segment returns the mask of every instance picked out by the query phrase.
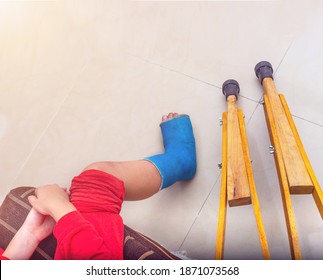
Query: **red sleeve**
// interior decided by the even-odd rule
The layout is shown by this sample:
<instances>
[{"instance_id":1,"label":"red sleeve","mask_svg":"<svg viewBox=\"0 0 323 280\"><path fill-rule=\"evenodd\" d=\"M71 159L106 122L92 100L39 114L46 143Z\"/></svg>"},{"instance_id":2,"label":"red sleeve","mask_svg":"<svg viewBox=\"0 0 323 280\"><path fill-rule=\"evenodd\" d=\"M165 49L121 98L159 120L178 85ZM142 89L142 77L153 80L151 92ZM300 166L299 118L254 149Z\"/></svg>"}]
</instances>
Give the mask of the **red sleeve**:
<instances>
[{"instance_id":1,"label":"red sleeve","mask_svg":"<svg viewBox=\"0 0 323 280\"><path fill-rule=\"evenodd\" d=\"M4 250L0 248L0 260L10 260L4 256L3 257Z\"/></svg>"},{"instance_id":2,"label":"red sleeve","mask_svg":"<svg viewBox=\"0 0 323 280\"><path fill-rule=\"evenodd\" d=\"M57 240L57 247L55 255L55 259L67 259L82 260L97 259L104 260L111 259L111 251L106 246L103 240L91 223L84 219L80 212L76 211L67 214L60 219L57 223L54 230L54 234Z\"/></svg>"}]
</instances>

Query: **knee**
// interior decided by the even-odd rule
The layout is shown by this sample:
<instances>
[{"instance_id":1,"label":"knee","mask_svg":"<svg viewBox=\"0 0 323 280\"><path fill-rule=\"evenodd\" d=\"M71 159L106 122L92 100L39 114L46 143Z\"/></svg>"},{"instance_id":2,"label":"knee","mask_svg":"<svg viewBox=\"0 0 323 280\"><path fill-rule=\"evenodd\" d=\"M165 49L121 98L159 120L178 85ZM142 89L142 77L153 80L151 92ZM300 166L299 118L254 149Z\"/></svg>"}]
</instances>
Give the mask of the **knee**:
<instances>
[{"instance_id":1,"label":"knee","mask_svg":"<svg viewBox=\"0 0 323 280\"><path fill-rule=\"evenodd\" d=\"M97 170L105 172L110 174L113 175L116 173L116 168L115 163L111 162L95 162L93 163L92 163L83 169L83 172L89 170Z\"/></svg>"},{"instance_id":2,"label":"knee","mask_svg":"<svg viewBox=\"0 0 323 280\"><path fill-rule=\"evenodd\" d=\"M100 170L102 168L102 164L99 162L95 162L93 163L92 163L84 168L82 171L93 170L93 169L98 170Z\"/></svg>"}]
</instances>

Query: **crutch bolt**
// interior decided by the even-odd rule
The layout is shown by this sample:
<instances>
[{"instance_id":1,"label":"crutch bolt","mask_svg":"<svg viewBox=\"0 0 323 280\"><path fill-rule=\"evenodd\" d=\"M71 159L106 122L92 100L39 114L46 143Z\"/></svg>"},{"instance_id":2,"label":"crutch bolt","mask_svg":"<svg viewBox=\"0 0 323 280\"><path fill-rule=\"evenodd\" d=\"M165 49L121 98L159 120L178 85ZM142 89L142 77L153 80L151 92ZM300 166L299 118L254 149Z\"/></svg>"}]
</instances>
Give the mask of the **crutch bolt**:
<instances>
[{"instance_id":1,"label":"crutch bolt","mask_svg":"<svg viewBox=\"0 0 323 280\"><path fill-rule=\"evenodd\" d=\"M234 95L236 96L236 99L238 99L238 97L240 90L239 83L235 80L232 79L225 81L222 86L222 91L226 98L227 100L229 96Z\"/></svg>"},{"instance_id":2,"label":"crutch bolt","mask_svg":"<svg viewBox=\"0 0 323 280\"><path fill-rule=\"evenodd\" d=\"M262 84L264 78L269 78L273 79L273 70L272 66L269 62L265 61L260 61L255 67L255 73L258 78Z\"/></svg>"},{"instance_id":3,"label":"crutch bolt","mask_svg":"<svg viewBox=\"0 0 323 280\"><path fill-rule=\"evenodd\" d=\"M269 146L269 150L270 154L274 154L275 150L274 146L270 145L272 146Z\"/></svg>"}]
</instances>

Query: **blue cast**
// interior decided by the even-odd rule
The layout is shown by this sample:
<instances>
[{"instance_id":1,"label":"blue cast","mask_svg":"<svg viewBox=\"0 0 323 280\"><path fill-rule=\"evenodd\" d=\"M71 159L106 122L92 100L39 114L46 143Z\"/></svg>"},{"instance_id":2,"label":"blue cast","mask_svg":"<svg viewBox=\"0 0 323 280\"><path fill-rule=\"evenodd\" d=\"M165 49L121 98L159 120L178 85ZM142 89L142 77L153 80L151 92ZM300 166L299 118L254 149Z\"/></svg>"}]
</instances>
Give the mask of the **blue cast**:
<instances>
[{"instance_id":1,"label":"blue cast","mask_svg":"<svg viewBox=\"0 0 323 280\"><path fill-rule=\"evenodd\" d=\"M193 178L196 172L196 149L192 126L190 119L188 115L180 115L180 116L172 118L161 123L160 125L162 133L165 153L152 156L144 159L153 163L158 170L162 178L162 182L161 189L167 188L178 181L188 180Z\"/></svg>"}]
</instances>

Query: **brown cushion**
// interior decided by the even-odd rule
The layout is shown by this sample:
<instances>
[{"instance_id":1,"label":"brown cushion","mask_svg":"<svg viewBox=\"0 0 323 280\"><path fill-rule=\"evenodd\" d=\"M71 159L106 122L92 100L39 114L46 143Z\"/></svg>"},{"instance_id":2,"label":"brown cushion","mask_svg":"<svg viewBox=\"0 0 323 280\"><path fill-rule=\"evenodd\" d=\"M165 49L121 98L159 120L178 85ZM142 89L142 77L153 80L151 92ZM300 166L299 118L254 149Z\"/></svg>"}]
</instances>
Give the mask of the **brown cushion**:
<instances>
[{"instance_id":1,"label":"brown cushion","mask_svg":"<svg viewBox=\"0 0 323 280\"><path fill-rule=\"evenodd\" d=\"M31 207L27 199L29 195L34 195L34 187L18 187L9 192L0 208L0 248L5 249L14 235L23 223ZM131 260L145 259L154 260L162 260L179 259L154 241L138 232L125 225L124 228L124 259ZM56 238L52 235L42 241L30 259L53 259L55 253L56 243Z\"/></svg>"},{"instance_id":2,"label":"brown cushion","mask_svg":"<svg viewBox=\"0 0 323 280\"><path fill-rule=\"evenodd\" d=\"M145 259L150 260L172 260L179 259L178 257L172 254L167 250L163 247L151 239L144 235L136 231L125 225L124 228L124 258L128 260L141 260Z\"/></svg>"}]
</instances>

